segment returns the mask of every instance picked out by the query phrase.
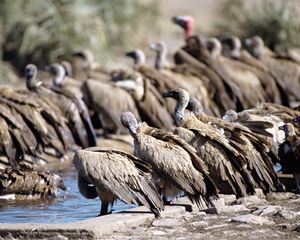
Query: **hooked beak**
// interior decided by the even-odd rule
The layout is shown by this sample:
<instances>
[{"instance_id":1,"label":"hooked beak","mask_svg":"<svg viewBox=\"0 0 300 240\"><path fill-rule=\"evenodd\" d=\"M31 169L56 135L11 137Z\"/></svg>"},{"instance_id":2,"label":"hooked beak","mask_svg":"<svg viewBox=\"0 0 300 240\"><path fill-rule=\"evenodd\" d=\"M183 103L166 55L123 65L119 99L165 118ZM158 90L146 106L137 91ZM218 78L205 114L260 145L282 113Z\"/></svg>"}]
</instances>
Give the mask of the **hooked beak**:
<instances>
[{"instance_id":1,"label":"hooked beak","mask_svg":"<svg viewBox=\"0 0 300 240\"><path fill-rule=\"evenodd\" d=\"M284 126L286 125L283 125L278 127L279 130L283 130L284 132Z\"/></svg>"},{"instance_id":2,"label":"hooked beak","mask_svg":"<svg viewBox=\"0 0 300 240\"><path fill-rule=\"evenodd\" d=\"M173 92L171 91L167 91L162 94L162 95L164 98L171 97L173 96Z\"/></svg>"},{"instance_id":3,"label":"hooked beak","mask_svg":"<svg viewBox=\"0 0 300 240\"><path fill-rule=\"evenodd\" d=\"M185 17L180 16L176 16L172 18L173 23L177 24L178 25L183 28L186 28L186 24L187 24L185 19L183 18Z\"/></svg>"}]
</instances>

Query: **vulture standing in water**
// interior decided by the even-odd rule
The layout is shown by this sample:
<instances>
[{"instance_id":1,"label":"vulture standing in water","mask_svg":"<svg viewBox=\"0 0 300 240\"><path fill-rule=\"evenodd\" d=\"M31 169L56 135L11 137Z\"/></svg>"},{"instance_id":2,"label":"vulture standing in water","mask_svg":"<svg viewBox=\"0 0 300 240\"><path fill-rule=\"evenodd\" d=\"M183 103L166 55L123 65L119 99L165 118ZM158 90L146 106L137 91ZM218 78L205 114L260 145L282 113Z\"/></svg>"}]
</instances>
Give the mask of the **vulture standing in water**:
<instances>
[{"instance_id":1,"label":"vulture standing in water","mask_svg":"<svg viewBox=\"0 0 300 240\"><path fill-rule=\"evenodd\" d=\"M171 65L167 63L167 45L163 42L158 42L150 45L151 49L156 52L155 68L164 76L162 80L166 81L165 85L169 88L160 93L162 94L169 89L182 88L189 92L191 96L196 98L200 102L203 107L203 111L210 115L221 116L217 106L212 98L212 94L209 93L207 83L208 85L209 80L195 71L193 68L187 66L187 64L175 65L171 66Z\"/></svg>"},{"instance_id":2,"label":"vulture standing in water","mask_svg":"<svg viewBox=\"0 0 300 240\"><path fill-rule=\"evenodd\" d=\"M173 98L177 101L174 113L175 120L179 126L174 132L197 149L198 154L205 162L208 166L212 178L219 188L220 191L224 193L236 194L238 196L244 196L248 193L254 193L255 182L247 168L246 152L235 143L227 139L222 133L211 126L202 122L195 117L193 113L190 114L184 113L189 101L189 95L184 89L178 89L176 90L171 90L165 93L163 97L169 97Z\"/></svg>"},{"instance_id":3,"label":"vulture standing in water","mask_svg":"<svg viewBox=\"0 0 300 240\"><path fill-rule=\"evenodd\" d=\"M163 194L167 192L172 188L178 193L180 191L184 191L192 202L195 201L199 208L204 207L211 203L212 198L217 197L217 189L210 177L207 171L207 168L202 160L198 157L194 148L172 133L155 128L150 127L145 123L138 123L132 112L126 112L121 114L121 121L129 130L134 140L135 155L151 164L153 168L155 181L159 182L160 187Z\"/></svg>"},{"instance_id":4,"label":"vulture standing in water","mask_svg":"<svg viewBox=\"0 0 300 240\"><path fill-rule=\"evenodd\" d=\"M164 208L163 203L152 182L151 181L151 174L152 170L149 164L127 153L109 148L104 148L96 147L77 151L74 157L73 162L78 172L78 184L80 192L87 198L94 198L98 196L101 201L101 208L100 215L104 215L108 213L108 207L114 203L118 198L126 203L130 203L147 206L156 217L160 217L160 211ZM95 186L90 186L91 183Z\"/></svg>"},{"instance_id":5,"label":"vulture standing in water","mask_svg":"<svg viewBox=\"0 0 300 240\"><path fill-rule=\"evenodd\" d=\"M290 123L288 123L284 125L279 128L285 131L285 140L280 146L278 152L281 161L280 163L282 166L282 172L284 173L288 173L293 174L296 181L296 190L299 194L300 190L300 141L299 137L297 137L295 133L294 126Z\"/></svg>"},{"instance_id":6,"label":"vulture standing in water","mask_svg":"<svg viewBox=\"0 0 300 240\"><path fill-rule=\"evenodd\" d=\"M60 176L51 173L28 170L20 170L5 168L7 169L0 169L0 198L4 198L8 199L13 198L14 200L35 199L45 198L52 197L56 197L57 193L57 189L59 188L65 191L66 188Z\"/></svg>"}]
</instances>

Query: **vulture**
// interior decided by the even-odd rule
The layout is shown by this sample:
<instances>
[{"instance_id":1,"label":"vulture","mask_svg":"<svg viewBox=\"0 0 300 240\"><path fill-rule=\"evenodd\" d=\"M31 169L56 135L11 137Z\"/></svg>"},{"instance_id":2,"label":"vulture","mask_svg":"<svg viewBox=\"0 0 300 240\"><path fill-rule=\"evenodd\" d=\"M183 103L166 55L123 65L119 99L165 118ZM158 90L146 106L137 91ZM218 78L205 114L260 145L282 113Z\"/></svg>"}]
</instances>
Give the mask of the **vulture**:
<instances>
[{"instance_id":1,"label":"vulture","mask_svg":"<svg viewBox=\"0 0 300 240\"><path fill-rule=\"evenodd\" d=\"M94 198L98 196L101 201L101 208L100 215L104 215L108 213L108 207L114 203L118 199L128 203L143 205L149 208L151 212L155 214L156 218L160 216L160 212L164 208L163 203L154 185L151 181L151 174L152 170L150 165L134 156L119 150L115 150L111 148L104 148L96 147L77 151L74 156L73 162L78 172L78 183L79 189L82 195L88 198Z\"/></svg>"},{"instance_id":2,"label":"vulture","mask_svg":"<svg viewBox=\"0 0 300 240\"><path fill-rule=\"evenodd\" d=\"M184 35L185 39L187 39L193 35L193 29L194 21L193 17L186 15L188 16L174 16L172 19L173 23L181 27L184 31Z\"/></svg>"},{"instance_id":3,"label":"vulture","mask_svg":"<svg viewBox=\"0 0 300 240\"><path fill-rule=\"evenodd\" d=\"M243 108L247 109L254 106L260 102L266 102L265 92L262 86L260 79L244 64L240 62L232 60L221 55L222 46L219 40L215 38L210 38L206 40L206 45L210 53L212 58L218 65L223 66L224 70L228 75L233 82L241 89L241 99ZM247 89L247 91L244 90Z\"/></svg>"},{"instance_id":4,"label":"vulture","mask_svg":"<svg viewBox=\"0 0 300 240\"><path fill-rule=\"evenodd\" d=\"M277 82L286 94L288 97L290 102L299 101L300 99L299 93L300 91L300 64L296 62L292 61L288 59L276 58L275 54L265 47L263 40L259 36L254 36L254 37L246 39L245 42L250 52L254 57L258 59L266 65L271 73L278 78Z\"/></svg>"},{"instance_id":5,"label":"vulture","mask_svg":"<svg viewBox=\"0 0 300 240\"><path fill-rule=\"evenodd\" d=\"M168 89L163 89L165 90L177 88L182 88L189 92L191 96L196 98L200 102L203 107L203 111L210 115L221 116L217 106L212 98L212 94L209 93L207 83L208 85L209 80L199 74L192 68L187 66L187 64L176 65L172 66L168 64L166 59L167 53L167 45L163 42L158 42L150 45L151 49L156 52L155 68L161 72L163 76L162 80L167 81L165 85L166 85Z\"/></svg>"},{"instance_id":6,"label":"vulture","mask_svg":"<svg viewBox=\"0 0 300 240\"><path fill-rule=\"evenodd\" d=\"M218 107L221 114L224 114L225 111L229 109L236 109L240 110L244 109L242 102L242 95L241 90L232 80L222 65L217 63L212 57L209 51L206 46L204 39L197 36L192 36L186 40L186 44L183 48L178 50L174 56L175 63L180 65L184 63L190 66L195 71L197 71L200 75L204 76L209 80L207 85L208 87L208 92L212 94L212 98Z\"/></svg>"},{"instance_id":7,"label":"vulture","mask_svg":"<svg viewBox=\"0 0 300 240\"><path fill-rule=\"evenodd\" d=\"M285 141L280 145L278 150L278 154L280 158L280 163L282 166L282 172L285 173L293 174L296 181L296 191L300 193L300 138L296 136L295 132L294 127L291 123L286 123L286 124L280 127L280 129L284 130L285 134Z\"/></svg>"},{"instance_id":8,"label":"vulture","mask_svg":"<svg viewBox=\"0 0 300 240\"><path fill-rule=\"evenodd\" d=\"M222 132L214 128L210 125L202 122L192 113L184 112L189 102L189 93L182 89L177 89L175 90L171 90L165 93L163 97L169 97L173 98L177 101L174 113L174 116L179 126L174 132L195 147L199 156L204 160L208 167L211 174L211 178L217 183L217 186L221 192L232 194L236 194L238 196L244 196L248 193L254 193L254 189L256 184L248 169L246 150L242 148L236 143L227 139L222 133Z\"/></svg>"},{"instance_id":9,"label":"vulture","mask_svg":"<svg viewBox=\"0 0 300 240\"><path fill-rule=\"evenodd\" d=\"M21 170L6 168L4 169L0 169L0 198L12 198L15 200L32 199L36 199L56 197L58 187L59 188L65 191L66 188L61 177L57 175L52 173L44 172L29 170Z\"/></svg>"},{"instance_id":10,"label":"vulture","mask_svg":"<svg viewBox=\"0 0 300 240\"><path fill-rule=\"evenodd\" d=\"M141 74L137 72L134 72L128 76L124 76L129 78L127 79L120 80L114 83L119 87L123 88L131 92L132 96L135 101L138 110L142 120L146 122L151 126L159 128L168 129L172 129L174 126L173 118L168 111L163 101L161 101L162 98L159 93L151 83L148 79L143 78Z\"/></svg>"},{"instance_id":11,"label":"vulture","mask_svg":"<svg viewBox=\"0 0 300 240\"><path fill-rule=\"evenodd\" d=\"M245 50L241 48L241 42L239 38L235 36L224 38L222 40L222 45L225 47L222 47L222 54L230 59L244 63L244 67L246 65L248 69L254 73L259 79L261 83L264 90L267 102L269 102L286 105L287 107L289 104L288 98L284 90L280 86L279 80L269 70L262 62L255 58Z\"/></svg>"},{"instance_id":12,"label":"vulture","mask_svg":"<svg viewBox=\"0 0 300 240\"><path fill-rule=\"evenodd\" d=\"M88 105L89 109L91 109L97 114L104 132L104 135L111 134L123 134L127 133L126 129L123 126L120 121L120 116L121 112L128 111L132 111L140 119L139 113L133 98L126 90L118 86L112 82L104 82L93 80L88 80L86 83L86 93L89 97L88 101Z\"/></svg>"},{"instance_id":13,"label":"vulture","mask_svg":"<svg viewBox=\"0 0 300 240\"><path fill-rule=\"evenodd\" d=\"M134 140L134 152L136 156L151 164L154 172L154 180L157 184L161 193L166 194L173 190L173 195L180 191L184 191L191 201L196 203L199 208L206 208L211 202L212 198L217 197L217 189L214 183L211 179L208 173L207 168L203 161L198 157L195 149L184 141L179 137L167 131L161 130L156 128L150 127L145 123L138 123L134 115L130 112L124 112L121 116L122 124L127 127Z\"/></svg>"},{"instance_id":14,"label":"vulture","mask_svg":"<svg viewBox=\"0 0 300 240\"><path fill-rule=\"evenodd\" d=\"M251 123L258 129L260 129L260 132L252 132L250 128L242 125L226 121L222 119L216 118L203 113L200 103L195 99L191 98L188 104L187 109L191 111L196 115L197 119L206 124L210 125L223 133L223 135L231 141L235 142L236 145L243 150L246 155L248 162L247 166L253 177L258 186L262 188L265 192L278 189L281 187L278 180L277 175L275 174L272 162L274 160L273 155L269 153L271 146L269 139L265 137L272 137L271 133L267 132L267 128L273 126L271 123L265 122L261 123L257 121Z\"/></svg>"},{"instance_id":15,"label":"vulture","mask_svg":"<svg viewBox=\"0 0 300 240\"><path fill-rule=\"evenodd\" d=\"M26 66L25 73L26 77L27 87L31 92L41 98L50 105L55 104L65 118L65 123L67 124L73 135L74 139L79 146L84 147L95 146L96 141L95 137L95 133L86 107L84 103L72 93L65 89L58 88L54 86L43 85L43 82L36 80L37 68L34 64L30 64Z\"/></svg>"},{"instance_id":16,"label":"vulture","mask_svg":"<svg viewBox=\"0 0 300 240\"><path fill-rule=\"evenodd\" d=\"M83 82L76 80L72 78L67 74L66 67L65 68L62 64L54 63L50 65L45 67L45 70L49 72L53 75L53 85L57 87L60 87L66 89L71 92L77 97L79 98L83 98L83 93L81 90L81 88L83 84ZM71 67L70 65L69 68Z\"/></svg>"},{"instance_id":17,"label":"vulture","mask_svg":"<svg viewBox=\"0 0 300 240\"><path fill-rule=\"evenodd\" d=\"M95 58L93 53L91 50L87 49L83 49L83 50L76 52L73 53L73 61L74 77L75 79L80 81L84 81L88 79L92 79L100 81L109 82L111 78L110 75L109 71L101 66L96 61L95 63Z\"/></svg>"}]
</instances>

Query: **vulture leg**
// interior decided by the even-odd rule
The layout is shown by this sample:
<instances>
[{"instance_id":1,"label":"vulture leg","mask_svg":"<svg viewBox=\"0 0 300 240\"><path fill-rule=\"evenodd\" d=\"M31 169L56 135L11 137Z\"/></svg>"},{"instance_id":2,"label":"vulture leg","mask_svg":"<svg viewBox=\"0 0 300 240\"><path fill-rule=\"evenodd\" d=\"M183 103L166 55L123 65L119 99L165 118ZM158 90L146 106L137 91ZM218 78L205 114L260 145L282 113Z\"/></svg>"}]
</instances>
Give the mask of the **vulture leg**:
<instances>
[{"instance_id":1,"label":"vulture leg","mask_svg":"<svg viewBox=\"0 0 300 240\"><path fill-rule=\"evenodd\" d=\"M296 181L296 192L299 193L300 191L300 173L295 173L293 174Z\"/></svg>"},{"instance_id":2,"label":"vulture leg","mask_svg":"<svg viewBox=\"0 0 300 240\"><path fill-rule=\"evenodd\" d=\"M103 202L101 204L101 210L99 216L105 215L108 214L108 209L109 203Z\"/></svg>"}]
</instances>

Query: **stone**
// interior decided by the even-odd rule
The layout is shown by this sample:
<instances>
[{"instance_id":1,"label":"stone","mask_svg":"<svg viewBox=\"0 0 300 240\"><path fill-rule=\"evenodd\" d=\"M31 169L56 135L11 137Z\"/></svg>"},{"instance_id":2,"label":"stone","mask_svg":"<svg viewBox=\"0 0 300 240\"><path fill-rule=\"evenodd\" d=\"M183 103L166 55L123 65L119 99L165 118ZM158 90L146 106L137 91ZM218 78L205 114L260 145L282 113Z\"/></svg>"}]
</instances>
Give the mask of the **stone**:
<instances>
[{"instance_id":1,"label":"stone","mask_svg":"<svg viewBox=\"0 0 300 240\"><path fill-rule=\"evenodd\" d=\"M282 207L280 206L269 205L267 206L262 206L258 207L258 209L252 212L252 214L260 216L265 216L274 215L280 211L281 209L282 211Z\"/></svg>"},{"instance_id":2,"label":"stone","mask_svg":"<svg viewBox=\"0 0 300 240\"><path fill-rule=\"evenodd\" d=\"M196 221L189 224L194 227L208 227L209 223L208 225L208 222L204 221Z\"/></svg>"},{"instance_id":3,"label":"stone","mask_svg":"<svg viewBox=\"0 0 300 240\"><path fill-rule=\"evenodd\" d=\"M280 210L276 215L276 217L278 217L285 220L293 220L299 217L300 216L300 212L296 212L288 210Z\"/></svg>"},{"instance_id":4,"label":"stone","mask_svg":"<svg viewBox=\"0 0 300 240\"><path fill-rule=\"evenodd\" d=\"M224 207L225 205L225 199L224 198L220 198L218 199L213 201L213 203L214 207L218 208L219 207Z\"/></svg>"},{"instance_id":5,"label":"stone","mask_svg":"<svg viewBox=\"0 0 300 240\"><path fill-rule=\"evenodd\" d=\"M289 192L271 192L269 193L268 193L266 197L268 201L277 200L285 200L295 198L297 198L297 195L295 193Z\"/></svg>"},{"instance_id":6,"label":"stone","mask_svg":"<svg viewBox=\"0 0 300 240\"><path fill-rule=\"evenodd\" d=\"M163 231L158 230L154 230L153 232L152 230L152 235L158 236L159 235L167 235L167 233Z\"/></svg>"},{"instance_id":7,"label":"stone","mask_svg":"<svg viewBox=\"0 0 300 240\"><path fill-rule=\"evenodd\" d=\"M172 219L168 218L170 219L165 218L167 219L163 219L155 220L152 224L152 226L159 227L172 227L181 225L183 221L179 219Z\"/></svg>"},{"instance_id":8,"label":"stone","mask_svg":"<svg viewBox=\"0 0 300 240\"><path fill-rule=\"evenodd\" d=\"M242 205L233 205L231 206L227 206L217 207L207 209L207 213L214 214L228 214L240 212L246 211L250 211L246 206Z\"/></svg>"},{"instance_id":9,"label":"stone","mask_svg":"<svg viewBox=\"0 0 300 240\"><path fill-rule=\"evenodd\" d=\"M262 199L266 199L266 195L264 194L262 189L260 188L255 188L255 194L258 198Z\"/></svg>"},{"instance_id":10,"label":"stone","mask_svg":"<svg viewBox=\"0 0 300 240\"><path fill-rule=\"evenodd\" d=\"M271 225L275 224L274 222L266 218L259 216L258 216L252 214L248 214L246 215L242 215L235 217L231 219L231 222L243 223L259 225Z\"/></svg>"},{"instance_id":11,"label":"stone","mask_svg":"<svg viewBox=\"0 0 300 240\"><path fill-rule=\"evenodd\" d=\"M246 206L247 207L259 205L266 205L267 203L267 201L263 199L261 199L254 195L250 195L252 196L248 196L237 199L234 203L235 204L241 204Z\"/></svg>"},{"instance_id":12,"label":"stone","mask_svg":"<svg viewBox=\"0 0 300 240\"><path fill-rule=\"evenodd\" d=\"M236 199L236 195L232 194L219 194L219 198L224 198L225 202L225 205L229 205L233 203L237 198Z\"/></svg>"}]
</instances>

